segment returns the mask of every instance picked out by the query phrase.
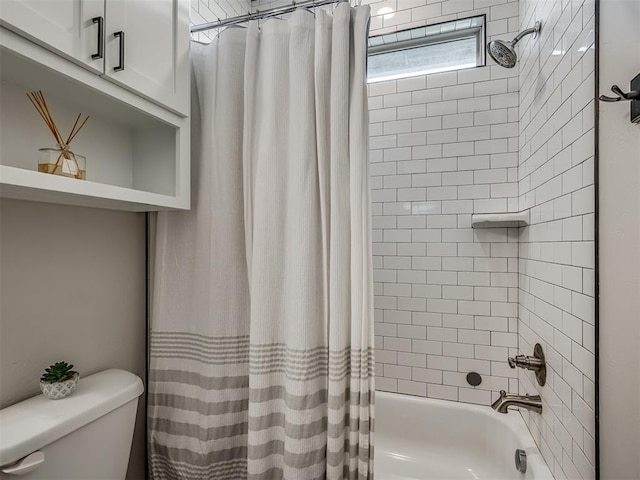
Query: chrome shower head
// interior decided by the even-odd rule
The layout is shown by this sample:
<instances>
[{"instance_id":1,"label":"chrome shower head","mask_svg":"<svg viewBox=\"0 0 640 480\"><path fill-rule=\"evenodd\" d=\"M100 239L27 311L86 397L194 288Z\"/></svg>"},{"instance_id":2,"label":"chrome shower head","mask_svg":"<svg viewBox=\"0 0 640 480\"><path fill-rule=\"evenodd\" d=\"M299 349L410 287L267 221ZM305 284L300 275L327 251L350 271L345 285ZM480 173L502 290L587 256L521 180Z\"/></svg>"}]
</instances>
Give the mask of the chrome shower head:
<instances>
[{"instance_id":1,"label":"chrome shower head","mask_svg":"<svg viewBox=\"0 0 640 480\"><path fill-rule=\"evenodd\" d=\"M501 66L507 68L512 68L516 65L517 59L517 55L513 47L512 42L507 42L500 40L496 40L489 42L487 49L490 56Z\"/></svg>"},{"instance_id":2,"label":"chrome shower head","mask_svg":"<svg viewBox=\"0 0 640 480\"><path fill-rule=\"evenodd\" d=\"M501 66L507 68L512 68L516 65L517 59L517 55L514 47L525 35L533 34L534 38L537 37L541 29L541 22L537 21L534 27L526 30L517 35L512 41L508 42L501 40L495 40L490 42L487 46L487 50L490 56Z\"/></svg>"}]
</instances>

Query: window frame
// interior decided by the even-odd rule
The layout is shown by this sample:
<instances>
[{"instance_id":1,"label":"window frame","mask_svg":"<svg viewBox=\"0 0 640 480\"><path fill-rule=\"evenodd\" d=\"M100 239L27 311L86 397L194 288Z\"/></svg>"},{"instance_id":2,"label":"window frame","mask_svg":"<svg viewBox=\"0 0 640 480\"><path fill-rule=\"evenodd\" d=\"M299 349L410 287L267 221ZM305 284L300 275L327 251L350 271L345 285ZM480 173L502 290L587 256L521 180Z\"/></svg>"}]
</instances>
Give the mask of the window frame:
<instances>
[{"instance_id":1,"label":"window frame","mask_svg":"<svg viewBox=\"0 0 640 480\"><path fill-rule=\"evenodd\" d=\"M472 67L452 67L449 71L453 71L486 66L486 14L482 14L418 27L411 28L369 37L368 44L367 57L372 56L417 48L472 38L476 39L476 65ZM454 24L454 30L441 32L423 36L374 45L370 44L383 37L400 36L422 29L427 29L435 27L443 28L443 26ZM455 30L455 23L475 19L481 19L481 24L477 26L472 26ZM419 73L405 75L398 78L409 78L415 76L424 75ZM367 83L374 83L384 81L384 79L367 79Z\"/></svg>"}]
</instances>

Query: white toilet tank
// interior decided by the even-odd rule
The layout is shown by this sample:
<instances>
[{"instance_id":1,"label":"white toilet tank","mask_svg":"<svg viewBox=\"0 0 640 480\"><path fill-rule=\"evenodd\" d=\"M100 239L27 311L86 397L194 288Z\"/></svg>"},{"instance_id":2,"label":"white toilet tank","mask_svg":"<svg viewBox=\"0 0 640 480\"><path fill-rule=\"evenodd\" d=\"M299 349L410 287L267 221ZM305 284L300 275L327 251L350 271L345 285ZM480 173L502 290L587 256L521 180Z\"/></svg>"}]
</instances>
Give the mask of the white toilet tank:
<instances>
[{"instance_id":1,"label":"white toilet tank","mask_svg":"<svg viewBox=\"0 0 640 480\"><path fill-rule=\"evenodd\" d=\"M143 393L143 384L139 377L126 371L111 369L80 379L76 391L69 397L59 400L50 400L40 395L0 410L0 480L99 480L123 480L126 475L136 414L138 397Z\"/></svg>"}]
</instances>

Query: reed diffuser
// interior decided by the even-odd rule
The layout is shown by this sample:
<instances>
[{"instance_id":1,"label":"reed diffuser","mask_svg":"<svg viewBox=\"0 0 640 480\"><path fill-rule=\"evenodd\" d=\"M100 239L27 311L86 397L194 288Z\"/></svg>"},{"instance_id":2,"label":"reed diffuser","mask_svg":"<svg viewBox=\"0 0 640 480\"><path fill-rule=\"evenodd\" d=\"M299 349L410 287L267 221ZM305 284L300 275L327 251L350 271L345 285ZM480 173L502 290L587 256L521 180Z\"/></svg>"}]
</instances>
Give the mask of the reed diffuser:
<instances>
[{"instance_id":1,"label":"reed diffuser","mask_svg":"<svg viewBox=\"0 0 640 480\"><path fill-rule=\"evenodd\" d=\"M57 148L43 148L39 149L40 155L38 162L38 171L40 172L64 176L82 180L86 179L86 158L76 154L70 150L70 144L89 119L88 115L81 122L82 114L79 113L69 134L65 140L61 134L51 114L42 91L36 91L26 93L29 99L51 132L57 145Z\"/></svg>"}]
</instances>

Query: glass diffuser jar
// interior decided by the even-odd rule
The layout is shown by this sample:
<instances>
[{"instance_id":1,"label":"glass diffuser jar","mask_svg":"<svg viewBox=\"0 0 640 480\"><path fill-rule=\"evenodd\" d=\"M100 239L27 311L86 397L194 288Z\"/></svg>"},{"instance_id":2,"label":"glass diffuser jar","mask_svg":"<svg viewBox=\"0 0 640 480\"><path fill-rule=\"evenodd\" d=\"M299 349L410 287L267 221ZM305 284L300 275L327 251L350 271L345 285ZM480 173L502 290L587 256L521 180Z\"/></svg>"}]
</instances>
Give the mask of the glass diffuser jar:
<instances>
[{"instance_id":1,"label":"glass diffuser jar","mask_svg":"<svg viewBox=\"0 0 640 480\"><path fill-rule=\"evenodd\" d=\"M76 154L69 150L63 150L59 148L39 148L38 169L39 172L57 175L84 180L86 179L86 157Z\"/></svg>"}]
</instances>

